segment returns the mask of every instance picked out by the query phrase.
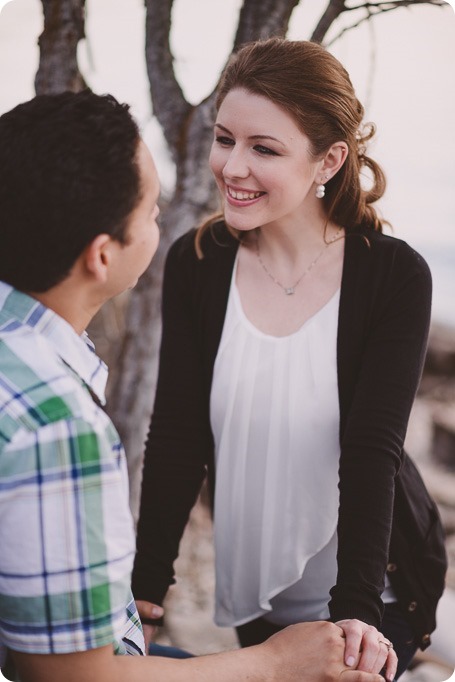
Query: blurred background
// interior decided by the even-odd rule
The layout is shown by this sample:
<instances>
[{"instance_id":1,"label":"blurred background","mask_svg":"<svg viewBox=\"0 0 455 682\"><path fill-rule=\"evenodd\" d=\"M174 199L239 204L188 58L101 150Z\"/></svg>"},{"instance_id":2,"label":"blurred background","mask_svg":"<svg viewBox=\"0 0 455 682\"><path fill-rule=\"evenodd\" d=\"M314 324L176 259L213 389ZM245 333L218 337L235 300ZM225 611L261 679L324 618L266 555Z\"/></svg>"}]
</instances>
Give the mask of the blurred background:
<instances>
[{"instance_id":1,"label":"blurred background","mask_svg":"<svg viewBox=\"0 0 455 682\"><path fill-rule=\"evenodd\" d=\"M437 501L446 527L450 566L447 592L441 605L438 630L433 645L406 676L406 682L438 682L449 678L455 666L455 225L454 197L455 167L455 14L452 8L419 4L381 14L354 27L360 15L346 11L332 26L323 41L348 69L359 98L366 107L366 120L376 122L378 133L369 150L387 172L388 191L380 203L381 214L392 223L394 235L406 240L426 258L432 270L434 282L433 320L428 357L421 388L413 411L406 444ZM144 53L146 12L143 0L86 0L85 38L78 44L78 65L87 84L98 94L108 92L129 103L156 161L161 180L163 201L172 201L177 171L158 121L153 115ZM167 625L159 639L201 653L237 646L232 630L216 628L212 622L213 590L213 556L210 514L203 499L194 510L184 538L178 569L179 578L166 603ZM211 93L232 47L242 0L174 0L170 44L174 59L174 71L188 103L196 105ZM43 10L40 0L0 0L0 114L34 95L34 80L39 61L38 38L43 30ZM125 332L127 300L121 298L92 330L99 351L118 369L117 356L111 351ZM308 39L327 4L326 0L301 1L292 14L287 35L294 39ZM138 490L138 485L135 474L131 489ZM150 414L150 397L143 410Z\"/></svg>"}]
</instances>

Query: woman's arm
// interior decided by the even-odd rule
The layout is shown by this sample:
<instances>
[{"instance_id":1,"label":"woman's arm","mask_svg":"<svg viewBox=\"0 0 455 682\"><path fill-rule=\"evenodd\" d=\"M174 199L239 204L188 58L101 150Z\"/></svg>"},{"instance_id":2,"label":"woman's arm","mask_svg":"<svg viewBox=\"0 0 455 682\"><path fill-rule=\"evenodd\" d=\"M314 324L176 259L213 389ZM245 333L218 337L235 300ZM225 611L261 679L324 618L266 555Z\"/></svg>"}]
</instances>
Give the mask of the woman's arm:
<instances>
[{"instance_id":1,"label":"woman's arm","mask_svg":"<svg viewBox=\"0 0 455 682\"><path fill-rule=\"evenodd\" d=\"M173 563L178 553L179 542L205 476L212 445L207 399L204 390L202 368L195 315L192 303L192 276L194 261L192 240L185 236L185 249L179 239L170 249L165 268L162 309L163 327L159 366L159 374L154 408L146 446L137 542L137 553L133 574L133 592L136 599L161 604L169 586L174 580Z\"/></svg>"},{"instance_id":2,"label":"woman's arm","mask_svg":"<svg viewBox=\"0 0 455 682\"><path fill-rule=\"evenodd\" d=\"M340 469L340 506L338 530L338 571L337 584L331 591L330 611L333 620L356 618L379 628L383 609L380 597L387 563L394 503L394 480L402 462L402 451L409 415L421 375L427 342L431 307L431 278L429 270L422 258L403 242L391 240L385 254L375 255L376 243L372 239L371 252L367 251L351 292L353 305L363 305L363 343L357 360L350 363L356 374L344 381L353 381L352 397L345 391L341 399L350 402L340 406L345 413L342 426ZM360 329L344 329L344 346L349 342Z\"/></svg>"}]
</instances>

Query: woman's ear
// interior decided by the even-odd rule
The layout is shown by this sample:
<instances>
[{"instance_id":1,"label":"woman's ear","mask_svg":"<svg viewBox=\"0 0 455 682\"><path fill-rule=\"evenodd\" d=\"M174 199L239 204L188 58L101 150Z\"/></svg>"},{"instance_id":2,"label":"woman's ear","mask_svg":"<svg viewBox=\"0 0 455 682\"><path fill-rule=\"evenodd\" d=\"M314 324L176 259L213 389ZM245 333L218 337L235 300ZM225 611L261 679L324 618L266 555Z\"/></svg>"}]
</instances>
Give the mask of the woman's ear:
<instances>
[{"instance_id":1,"label":"woman's ear","mask_svg":"<svg viewBox=\"0 0 455 682\"><path fill-rule=\"evenodd\" d=\"M321 168L321 176L326 179L320 182L326 182L332 178L344 164L348 154L348 145L344 142L340 141L332 145L324 156Z\"/></svg>"},{"instance_id":2,"label":"woman's ear","mask_svg":"<svg viewBox=\"0 0 455 682\"><path fill-rule=\"evenodd\" d=\"M99 282L105 282L107 278L109 265L111 258L112 243L113 241L111 236L107 234L99 234L86 248L83 253L83 260L86 271Z\"/></svg>"}]
</instances>

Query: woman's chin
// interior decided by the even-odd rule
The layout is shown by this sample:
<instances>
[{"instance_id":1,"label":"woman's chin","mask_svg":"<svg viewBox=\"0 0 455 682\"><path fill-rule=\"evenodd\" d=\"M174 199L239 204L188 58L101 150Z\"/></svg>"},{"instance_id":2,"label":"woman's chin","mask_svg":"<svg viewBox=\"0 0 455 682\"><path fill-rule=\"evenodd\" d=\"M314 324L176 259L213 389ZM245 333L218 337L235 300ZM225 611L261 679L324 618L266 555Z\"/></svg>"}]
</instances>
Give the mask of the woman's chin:
<instances>
[{"instance_id":1,"label":"woman's chin","mask_svg":"<svg viewBox=\"0 0 455 682\"><path fill-rule=\"evenodd\" d=\"M230 216L229 214L225 214L225 220L226 224L228 224L230 228L234 229L240 232L248 232L256 229L259 225L254 221L242 220L237 217L239 216Z\"/></svg>"}]
</instances>

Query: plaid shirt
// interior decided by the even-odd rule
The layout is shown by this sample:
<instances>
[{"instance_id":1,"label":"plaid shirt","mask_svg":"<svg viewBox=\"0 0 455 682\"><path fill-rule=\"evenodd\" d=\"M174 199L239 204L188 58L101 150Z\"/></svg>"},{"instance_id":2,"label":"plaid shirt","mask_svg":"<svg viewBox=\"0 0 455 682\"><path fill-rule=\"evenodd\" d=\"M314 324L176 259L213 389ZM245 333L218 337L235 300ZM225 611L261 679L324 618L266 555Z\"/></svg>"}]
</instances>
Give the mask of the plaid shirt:
<instances>
[{"instance_id":1,"label":"plaid shirt","mask_svg":"<svg viewBox=\"0 0 455 682\"><path fill-rule=\"evenodd\" d=\"M135 549L135 536L128 500L128 483L125 456L119 437L109 418L90 396L92 392L103 405L107 368L97 356L86 334L80 337L66 321L34 299L0 282L0 648L40 654L77 652L112 644L116 653L143 653L144 644L140 622L130 589L130 577Z\"/></svg>"}]
</instances>

